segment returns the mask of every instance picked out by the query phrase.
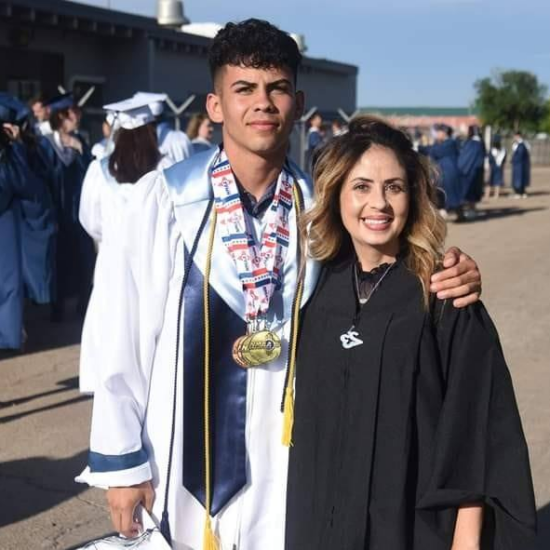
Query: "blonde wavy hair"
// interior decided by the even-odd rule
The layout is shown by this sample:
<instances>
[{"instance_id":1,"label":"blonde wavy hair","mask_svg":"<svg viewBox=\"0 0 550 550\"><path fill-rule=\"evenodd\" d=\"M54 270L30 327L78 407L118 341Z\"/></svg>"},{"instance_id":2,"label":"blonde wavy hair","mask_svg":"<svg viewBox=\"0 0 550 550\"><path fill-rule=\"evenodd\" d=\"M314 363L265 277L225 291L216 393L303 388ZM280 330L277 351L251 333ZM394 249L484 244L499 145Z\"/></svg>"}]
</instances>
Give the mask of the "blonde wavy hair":
<instances>
[{"instance_id":1,"label":"blonde wavy hair","mask_svg":"<svg viewBox=\"0 0 550 550\"><path fill-rule=\"evenodd\" d=\"M407 222L400 237L401 241L400 253L408 269L416 275L422 284L425 306L429 305L430 277L441 265L446 234L446 225L436 206L435 174L428 160L414 151L411 141L406 134L379 118L368 116L358 116L351 121L348 132L332 139L315 154L313 161L313 173L316 195L315 205L302 217L301 225L302 236L306 243L306 251L309 256L323 262L333 260L342 254L353 253L351 239L342 222L340 211L340 195L342 187L352 169L366 150L373 146L385 147L393 151L397 159L406 172L410 204Z\"/></svg>"}]
</instances>

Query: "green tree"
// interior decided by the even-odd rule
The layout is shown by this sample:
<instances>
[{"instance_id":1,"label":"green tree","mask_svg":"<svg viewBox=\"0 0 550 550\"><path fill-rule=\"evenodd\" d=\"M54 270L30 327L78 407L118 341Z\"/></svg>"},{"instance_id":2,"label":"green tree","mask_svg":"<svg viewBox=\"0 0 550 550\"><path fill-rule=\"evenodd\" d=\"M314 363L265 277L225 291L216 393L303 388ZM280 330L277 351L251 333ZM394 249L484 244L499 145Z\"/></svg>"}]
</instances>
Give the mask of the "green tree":
<instances>
[{"instance_id":1,"label":"green tree","mask_svg":"<svg viewBox=\"0 0 550 550\"><path fill-rule=\"evenodd\" d=\"M540 130L547 133L548 134L550 134L550 99L546 104L546 113L544 118L540 126Z\"/></svg>"},{"instance_id":2,"label":"green tree","mask_svg":"<svg viewBox=\"0 0 550 550\"><path fill-rule=\"evenodd\" d=\"M511 71L496 71L492 76L476 81L475 86L477 93L476 104L483 122L503 129L517 131L521 129L537 130L548 111L547 98L547 88L538 81L536 75L526 71L509 70Z\"/></svg>"}]
</instances>

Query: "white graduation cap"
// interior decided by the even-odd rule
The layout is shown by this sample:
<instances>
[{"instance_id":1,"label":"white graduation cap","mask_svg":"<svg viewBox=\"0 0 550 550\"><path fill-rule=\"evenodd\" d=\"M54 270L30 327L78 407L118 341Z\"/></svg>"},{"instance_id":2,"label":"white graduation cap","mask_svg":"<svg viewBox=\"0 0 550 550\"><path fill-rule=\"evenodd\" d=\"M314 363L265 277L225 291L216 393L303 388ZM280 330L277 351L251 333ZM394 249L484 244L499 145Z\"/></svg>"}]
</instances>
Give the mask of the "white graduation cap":
<instances>
[{"instance_id":1,"label":"white graduation cap","mask_svg":"<svg viewBox=\"0 0 550 550\"><path fill-rule=\"evenodd\" d=\"M162 114L164 110L164 104L167 99L167 94L163 93L137 92L132 96L136 99L147 101L152 112L156 117Z\"/></svg>"},{"instance_id":2,"label":"white graduation cap","mask_svg":"<svg viewBox=\"0 0 550 550\"><path fill-rule=\"evenodd\" d=\"M122 101L102 106L107 111L114 113L114 117L110 118L113 122L110 126L115 126L125 129L130 130L138 128L155 121L155 115L151 106L151 102L148 98L142 97L133 97Z\"/></svg>"}]
</instances>

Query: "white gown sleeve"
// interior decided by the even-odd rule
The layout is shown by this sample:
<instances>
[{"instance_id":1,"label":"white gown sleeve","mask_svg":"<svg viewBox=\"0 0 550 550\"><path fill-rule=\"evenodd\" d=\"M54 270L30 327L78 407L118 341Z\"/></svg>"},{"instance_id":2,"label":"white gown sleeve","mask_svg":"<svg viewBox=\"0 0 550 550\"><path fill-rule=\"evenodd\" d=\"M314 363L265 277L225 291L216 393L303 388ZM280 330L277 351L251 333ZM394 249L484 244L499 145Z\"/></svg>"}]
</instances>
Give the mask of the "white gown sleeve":
<instances>
[{"instance_id":1,"label":"white gown sleeve","mask_svg":"<svg viewBox=\"0 0 550 550\"><path fill-rule=\"evenodd\" d=\"M160 145L159 150L164 154L170 157L175 163L186 159L192 156L194 152L193 146L186 134L180 131L172 130L166 135L163 143Z\"/></svg>"},{"instance_id":2,"label":"white gown sleeve","mask_svg":"<svg viewBox=\"0 0 550 550\"><path fill-rule=\"evenodd\" d=\"M88 467L76 480L95 486L130 486L151 479L152 475L147 453L142 444L142 429L146 412L148 391L157 339L162 327L169 283L172 276L177 236L172 205L161 172L151 172L139 181L123 215L123 223L118 235L112 234L102 244L102 261L96 272L94 292L94 307L87 318L85 330L93 330L94 334L82 339L81 360L88 365L93 364L96 371L95 388Z\"/></svg>"},{"instance_id":3,"label":"white gown sleeve","mask_svg":"<svg viewBox=\"0 0 550 550\"><path fill-rule=\"evenodd\" d=\"M94 241L100 242L102 238L102 222L101 197L104 185L104 179L101 166L99 160L93 160L87 171L83 182L79 210L79 219L82 226Z\"/></svg>"}]
</instances>

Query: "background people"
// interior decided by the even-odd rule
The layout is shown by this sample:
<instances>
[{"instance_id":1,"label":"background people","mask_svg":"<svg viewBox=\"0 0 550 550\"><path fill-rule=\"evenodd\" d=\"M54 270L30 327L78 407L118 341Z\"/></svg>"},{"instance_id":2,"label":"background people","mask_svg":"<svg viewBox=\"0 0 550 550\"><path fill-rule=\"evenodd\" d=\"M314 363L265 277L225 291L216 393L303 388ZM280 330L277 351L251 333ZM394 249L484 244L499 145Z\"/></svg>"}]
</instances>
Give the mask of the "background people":
<instances>
[{"instance_id":1,"label":"background people","mask_svg":"<svg viewBox=\"0 0 550 550\"><path fill-rule=\"evenodd\" d=\"M309 122L310 126L308 132L307 139L306 160L306 164L311 170L311 166L314 152L324 141L324 136L323 121L322 117L319 113L315 113L311 118Z\"/></svg>"},{"instance_id":2,"label":"background people","mask_svg":"<svg viewBox=\"0 0 550 550\"><path fill-rule=\"evenodd\" d=\"M512 157L511 161L512 167L512 186L515 193L514 198L527 198L526 188L530 185L530 174L531 170L530 161L530 152L521 132L516 132L514 135L514 139L512 149Z\"/></svg>"},{"instance_id":3,"label":"background people","mask_svg":"<svg viewBox=\"0 0 550 550\"><path fill-rule=\"evenodd\" d=\"M56 294L52 309L52 320L63 321L67 298L77 297L77 312L83 316L86 308L91 288L95 256L93 243L79 223L78 216L82 186L85 174L92 159L90 148L78 132L81 114L80 110L75 104L72 93L67 93L52 99L48 104L51 112L50 121L53 132L45 136L47 140L46 154L50 168L51 186L58 230L56 254Z\"/></svg>"},{"instance_id":4,"label":"background people","mask_svg":"<svg viewBox=\"0 0 550 550\"><path fill-rule=\"evenodd\" d=\"M22 138L22 128L28 124L29 112L23 104L7 94L0 94L0 349L20 349L23 343L23 308L25 295L39 303L47 303L50 299L54 227L52 218L51 203L47 188L33 170L30 160L32 152L27 150L27 145Z\"/></svg>"},{"instance_id":5,"label":"background people","mask_svg":"<svg viewBox=\"0 0 550 550\"><path fill-rule=\"evenodd\" d=\"M112 152L114 147L113 136L113 130L112 126L113 122L113 115L109 113L102 123L102 130L103 138L92 147L91 152L92 155L95 159L100 160L105 157L110 155Z\"/></svg>"},{"instance_id":6,"label":"background people","mask_svg":"<svg viewBox=\"0 0 550 550\"><path fill-rule=\"evenodd\" d=\"M113 125L117 128L114 138L114 150L109 156L91 163L84 179L80 204L79 217L82 226L99 247L96 263L96 271L101 273L113 267L108 263L117 260L104 258L104 248L109 246L109 240L117 238L120 233L125 231L124 222L129 201L135 195L138 181L148 173L154 170L168 168L172 163L168 157L162 156L159 150L155 125L155 118L146 99L132 98L103 107L112 114ZM95 312L98 306L96 293L92 291L83 329L82 344L85 349L100 347L102 343L92 341L101 328L92 325L102 321ZM79 387L82 392L91 392L95 390L98 367L90 355L82 354L80 368Z\"/></svg>"},{"instance_id":7,"label":"background people","mask_svg":"<svg viewBox=\"0 0 550 550\"><path fill-rule=\"evenodd\" d=\"M214 129L211 121L206 113L200 113L192 116L188 124L186 133L193 145L194 151L196 153L208 150L213 147L212 138Z\"/></svg>"},{"instance_id":8,"label":"background people","mask_svg":"<svg viewBox=\"0 0 550 550\"><path fill-rule=\"evenodd\" d=\"M492 189L494 198L498 198L500 194L500 190L504 185L504 168L507 156L506 151L502 146L501 140L496 138L489 153L489 164L490 168L489 183L485 190L485 198L490 198Z\"/></svg>"},{"instance_id":9,"label":"background people","mask_svg":"<svg viewBox=\"0 0 550 550\"><path fill-rule=\"evenodd\" d=\"M36 121L36 127L37 133L43 135L51 133L52 130L49 122L50 114L50 110L48 106L46 98L43 94L39 94L30 100L29 105L32 111L32 113Z\"/></svg>"},{"instance_id":10,"label":"background people","mask_svg":"<svg viewBox=\"0 0 550 550\"><path fill-rule=\"evenodd\" d=\"M143 92L138 92L133 96L137 99L147 101L152 111L156 118L156 124L158 143L161 154L170 158L173 163L181 161L192 156L194 152L191 142L187 135L183 132L172 128L167 120L163 119L163 115L165 108L165 103L167 98L166 94Z\"/></svg>"},{"instance_id":11,"label":"background people","mask_svg":"<svg viewBox=\"0 0 550 550\"><path fill-rule=\"evenodd\" d=\"M468 129L468 138L463 144L460 149L458 160L458 166L460 174L464 207L464 216L467 218L475 217L475 212L476 204L481 201L483 195L484 179L484 165L486 153L484 144L481 138L481 132L479 127L471 125Z\"/></svg>"},{"instance_id":12,"label":"background people","mask_svg":"<svg viewBox=\"0 0 550 550\"><path fill-rule=\"evenodd\" d=\"M417 146L420 153L427 154L435 162L439 169L438 178L438 186L440 190L437 194L438 208L447 212L452 212L456 213L457 221L462 221L463 217L462 205L463 203L463 197L459 170L458 169L458 148L456 142L452 137L452 131L450 127L440 124L435 127L435 142L430 146Z\"/></svg>"}]
</instances>

